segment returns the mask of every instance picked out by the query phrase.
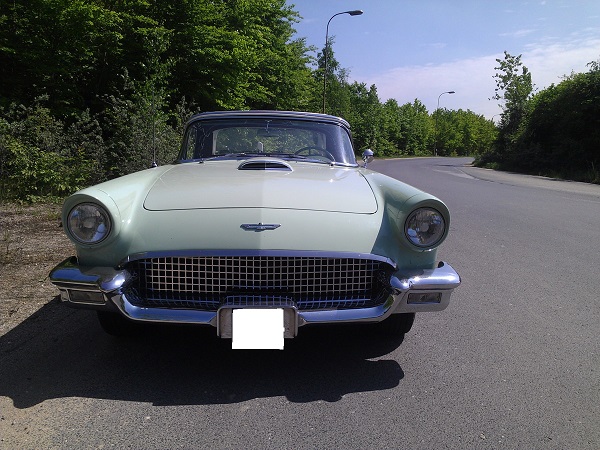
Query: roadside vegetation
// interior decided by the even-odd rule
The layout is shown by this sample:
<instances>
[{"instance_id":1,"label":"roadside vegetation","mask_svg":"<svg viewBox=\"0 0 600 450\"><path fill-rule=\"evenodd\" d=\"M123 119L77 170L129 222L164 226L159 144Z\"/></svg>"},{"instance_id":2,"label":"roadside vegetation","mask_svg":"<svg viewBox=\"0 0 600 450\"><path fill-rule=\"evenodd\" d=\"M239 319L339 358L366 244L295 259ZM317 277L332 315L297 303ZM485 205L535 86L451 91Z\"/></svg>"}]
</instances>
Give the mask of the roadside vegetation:
<instances>
[{"instance_id":1,"label":"roadside vegetation","mask_svg":"<svg viewBox=\"0 0 600 450\"><path fill-rule=\"evenodd\" d=\"M536 93L531 80L531 74L521 61L521 56L516 57L505 52L504 60L498 60L496 79L497 88L494 99L502 101L503 112L498 128L498 137L491 148L477 157L476 165L485 167L595 183L600 183L600 60L588 63L589 72L583 73L571 73L560 82Z\"/></svg>"},{"instance_id":2,"label":"roadside vegetation","mask_svg":"<svg viewBox=\"0 0 600 450\"><path fill-rule=\"evenodd\" d=\"M85 186L148 167L155 161L161 165L175 159L184 122L193 112L236 109L283 109L321 112L323 77L327 77L327 113L342 116L351 123L358 152L370 147L379 157L428 156L434 153L444 156L474 156L482 166L598 181L600 73L597 62L590 65L590 73L569 75L562 83L535 94L519 56L499 61L496 97L505 108L499 125L472 111L439 109L431 112L417 99L401 106L394 100L380 101L376 86L349 81L349 73L335 60L333 38L327 48L328 64L325 74L325 54L295 37L294 25L301 18L284 0L188 1L183 2L134 0L122 2L63 0L15 0L0 2L0 199L24 202L59 199Z\"/></svg>"}]
</instances>

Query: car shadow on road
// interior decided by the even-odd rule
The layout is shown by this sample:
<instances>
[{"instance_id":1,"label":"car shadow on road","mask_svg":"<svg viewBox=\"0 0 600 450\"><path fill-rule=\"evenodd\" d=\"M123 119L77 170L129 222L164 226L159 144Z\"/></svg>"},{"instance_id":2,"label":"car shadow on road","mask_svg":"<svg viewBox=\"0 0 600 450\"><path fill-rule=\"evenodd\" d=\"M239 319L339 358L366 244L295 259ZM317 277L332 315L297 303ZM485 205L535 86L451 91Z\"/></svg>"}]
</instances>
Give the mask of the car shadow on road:
<instances>
[{"instance_id":1,"label":"car shadow on road","mask_svg":"<svg viewBox=\"0 0 600 450\"><path fill-rule=\"evenodd\" d=\"M285 351L231 350L231 341L218 339L213 328L154 326L146 328L133 338L119 339L107 335L100 329L93 311L71 309L54 299L29 318L0 338L0 395L12 399L15 408L28 408L51 398L77 397L146 402L156 405L184 405L237 403L257 398L284 396L291 402L338 401L346 394L391 389L398 386L404 375L399 363L387 355L397 349L403 339L382 338L369 327L348 326L301 328L297 339L286 340Z\"/></svg>"}]
</instances>

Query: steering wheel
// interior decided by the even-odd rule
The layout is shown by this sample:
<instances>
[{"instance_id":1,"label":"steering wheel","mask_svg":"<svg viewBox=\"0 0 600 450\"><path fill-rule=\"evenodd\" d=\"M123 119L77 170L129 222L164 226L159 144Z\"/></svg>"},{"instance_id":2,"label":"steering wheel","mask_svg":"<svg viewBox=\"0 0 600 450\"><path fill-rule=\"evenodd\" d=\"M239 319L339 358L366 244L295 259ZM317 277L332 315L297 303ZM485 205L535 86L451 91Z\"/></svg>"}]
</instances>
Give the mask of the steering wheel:
<instances>
[{"instance_id":1,"label":"steering wheel","mask_svg":"<svg viewBox=\"0 0 600 450\"><path fill-rule=\"evenodd\" d=\"M331 153L324 149L320 147L316 146L306 146L294 152L295 155L298 155L304 152L307 152L308 156L316 155L318 156L322 156L332 161L335 161L335 158Z\"/></svg>"}]
</instances>

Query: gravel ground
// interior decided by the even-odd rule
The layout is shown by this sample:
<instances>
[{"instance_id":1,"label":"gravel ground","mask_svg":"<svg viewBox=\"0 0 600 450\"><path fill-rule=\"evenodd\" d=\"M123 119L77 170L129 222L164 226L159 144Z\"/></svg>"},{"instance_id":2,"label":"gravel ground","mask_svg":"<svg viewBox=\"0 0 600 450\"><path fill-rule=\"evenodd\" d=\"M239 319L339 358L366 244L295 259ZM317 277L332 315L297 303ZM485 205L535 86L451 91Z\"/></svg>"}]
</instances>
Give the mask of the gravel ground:
<instances>
[{"instance_id":1,"label":"gravel ground","mask_svg":"<svg viewBox=\"0 0 600 450\"><path fill-rule=\"evenodd\" d=\"M34 315L44 305L52 301L57 301L58 291L49 281L48 274L57 263L74 254L74 248L61 229L59 219L61 206L56 204L39 204L28 206L3 203L0 207L0 336L4 335L24 320Z\"/></svg>"}]
</instances>

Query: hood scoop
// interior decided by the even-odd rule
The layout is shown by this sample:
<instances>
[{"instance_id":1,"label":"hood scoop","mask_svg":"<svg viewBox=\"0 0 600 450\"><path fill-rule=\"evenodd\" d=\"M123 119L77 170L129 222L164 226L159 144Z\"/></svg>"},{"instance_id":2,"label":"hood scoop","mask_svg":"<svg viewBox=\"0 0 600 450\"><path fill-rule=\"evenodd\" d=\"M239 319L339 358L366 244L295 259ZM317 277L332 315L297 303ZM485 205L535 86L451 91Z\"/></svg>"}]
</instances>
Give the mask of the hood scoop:
<instances>
[{"instance_id":1,"label":"hood scoop","mask_svg":"<svg viewBox=\"0 0 600 450\"><path fill-rule=\"evenodd\" d=\"M253 159L244 161L238 166L238 170L280 171L286 171L290 172L293 171L292 167L286 162L282 160L274 158L253 158Z\"/></svg>"}]
</instances>

